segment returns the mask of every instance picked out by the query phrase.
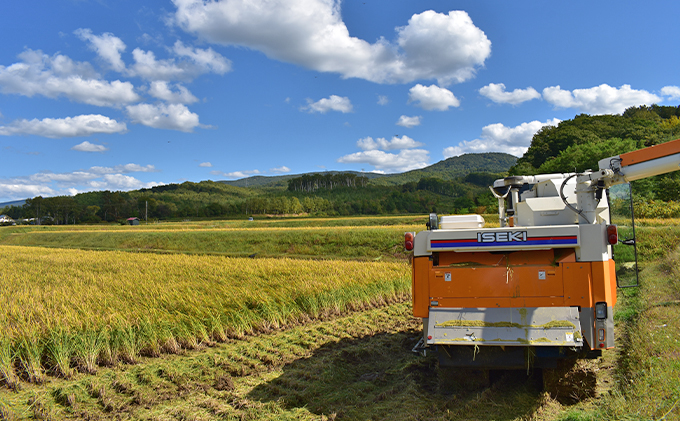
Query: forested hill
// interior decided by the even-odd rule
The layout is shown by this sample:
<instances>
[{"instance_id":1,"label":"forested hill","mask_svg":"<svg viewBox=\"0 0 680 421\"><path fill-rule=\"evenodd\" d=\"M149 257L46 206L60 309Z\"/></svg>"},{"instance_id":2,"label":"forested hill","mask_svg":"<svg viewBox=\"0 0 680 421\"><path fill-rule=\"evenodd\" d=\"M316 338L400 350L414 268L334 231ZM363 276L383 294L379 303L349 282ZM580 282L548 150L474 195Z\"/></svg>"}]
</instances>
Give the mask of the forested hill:
<instances>
[{"instance_id":1,"label":"forested hill","mask_svg":"<svg viewBox=\"0 0 680 421\"><path fill-rule=\"evenodd\" d=\"M436 178L449 181L473 173L504 173L517 161L517 157L503 153L481 153L477 154L466 154L441 161L424 168L396 174L381 174L366 172L345 171L345 172L332 171L294 175L272 176L256 176L233 181L218 181L222 183L239 187L257 188L262 187L284 189L288 187L289 180L305 176L310 176L346 174L353 174L359 177L365 177L369 179L368 185L391 186L401 185L410 182L417 182L422 178Z\"/></svg>"},{"instance_id":2,"label":"forested hill","mask_svg":"<svg viewBox=\"0 0 680 421\"><path fill-rule=\"evenodd\" d=\"M593 116L582 114L570 120L563 121L557 126L546 126L535 134L527 151L510 170L511 175L525 175L580 171L597 168L598 160L608 157L669 141L680 137L680 107L652 105L628 108L622 115L603 115Z\"/></svg>"},{"instance_id":3,"label":"forested hill","mask_svg":"<svg viewBox=\"0 0 680 421\"><path fill-rule=\"evenodd\" d=\"M386 177L382 174L372 173L364 173L353 171L340 172L338 171L324 171L326 172L321 172L293 175L269 176L254 176L237 180L222 180L216 182L238 187L251 188L279 188L284 189L288 187L288 181L308 174L313 175L323 174L328 175L346 174L348 173L369 178Z\"/></svg>"},{"instance_id":4,"label":"forested hill","mask_svg":"<svg viewBox=\"0 0 680 421\"><path fill-rule=\"evenodd\" d=\"M466 154L459 156L449 158L424 168L403 173L387 175L383 177L370 179L370 184L377 185L399 185L411 182L417 182L422 178L437 178L449 181L473 173L504 173L517 162L517 157L503 153L481 153L477 154Z\"/></svg>"}]
</instances>

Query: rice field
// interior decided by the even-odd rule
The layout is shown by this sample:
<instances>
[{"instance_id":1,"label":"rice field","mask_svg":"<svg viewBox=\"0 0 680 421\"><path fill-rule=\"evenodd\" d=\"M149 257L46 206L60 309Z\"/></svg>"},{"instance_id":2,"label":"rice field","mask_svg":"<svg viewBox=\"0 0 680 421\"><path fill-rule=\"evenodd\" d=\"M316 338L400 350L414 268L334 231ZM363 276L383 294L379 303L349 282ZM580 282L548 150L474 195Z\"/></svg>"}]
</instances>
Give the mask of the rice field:
<instances>
[{"instance_id":1,"label":"rice field","mask_svg":"<svg viewBox=\"0 0 680 421\"><path fill-rule=\"evenodd\" d=\"M157 355L164 352L177 352L183 348L193 348L253 332L267 331L325 315L401 299L408 295L410 286L409 269L407 262L365 262L358 261L230 258L221 256L138 253L9 246L0 246L3 264L0 270L0 361L0 381L15 387L19 378L36 383L44 382L46 374L69 377L74 369L93 373L99 365L111 365L120 361L133 362L141 355Z\"/></svg>"}]
</instances>

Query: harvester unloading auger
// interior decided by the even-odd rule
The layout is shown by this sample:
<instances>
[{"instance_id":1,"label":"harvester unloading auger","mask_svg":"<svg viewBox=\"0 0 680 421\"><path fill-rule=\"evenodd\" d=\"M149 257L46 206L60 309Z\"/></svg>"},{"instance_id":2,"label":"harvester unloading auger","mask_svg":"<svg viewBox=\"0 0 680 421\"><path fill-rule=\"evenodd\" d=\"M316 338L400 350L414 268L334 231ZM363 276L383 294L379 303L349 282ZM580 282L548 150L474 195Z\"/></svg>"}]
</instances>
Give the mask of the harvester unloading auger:
<instances>
[{"instance_id":1,"label":"harvester unloading auger","mask_svg":"<svg viewBox=\"0 0 680 421\"><path fill-rule=\"evenodd\" d=\"M414 351L437 350L441 365L497 369L527 368L527 363L539 368L552 368L561 360L595 357L601 354L601 350L615 347L613 309L617 300L617 267L614 260L613 246L617 247L616 254L633 256L627 269L637 284L637 270L631 201L626 203L631 221L625 237L620 243L616 225L612 225L611 202L624 200L609 189L622 184L630 191L629 182L680 169L680 139L600 160L599 170L580 173L506 177L495 181L492 189L499 202L500 228L484 228L484 219L478 215L430 216L426 231L405 234L405 248L413 250L412 277L413 315L423 319L423 336Z\"/></svg>"}]
</instances>

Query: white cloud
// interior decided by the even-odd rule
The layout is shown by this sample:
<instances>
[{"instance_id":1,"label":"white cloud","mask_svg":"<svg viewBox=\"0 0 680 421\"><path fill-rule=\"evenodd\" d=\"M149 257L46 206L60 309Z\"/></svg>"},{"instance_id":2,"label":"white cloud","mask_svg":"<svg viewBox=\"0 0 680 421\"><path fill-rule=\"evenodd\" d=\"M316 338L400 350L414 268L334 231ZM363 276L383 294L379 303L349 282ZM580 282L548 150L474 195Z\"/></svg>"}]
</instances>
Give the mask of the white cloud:
<instances>
[{"instance_id":1,"label":"white cloud","mask_svg":"<svg viewBox=\"0 0 680 421\"><path fill-rule=\"evenodd\" d=\"M428 11L412 16L407 25L396 29L396 43L391 43L382 37L373 44L352 36L342 20L340 0L257 0L240 0L216 2L205 2L201 0L173 0L177 10L174 17L175 23L185 30L211 42L226 45L238 45L261 51L270 58L295 64L318 71L339 73L345 78L359 78L379 83L404 83L419 79L435 79L441 84L464 81L474 76L475 69L483 64L490 53L491 44L484 32L475 26L465 11L454 11L444 14Z\"/></svg>"},{"instance_id":2,"label":"white cloud","mask_svg":"<svg viewBox=\"0 0 680 421\"><path fill-rule=\"evenodd\" d=\"M387 96L380 95L379 94L377 103L380 105L387 105L389 102L389 100Z\"/></svg>"},{"instance_id":3,"label":"white cloud","mask_svg":"<svg viewBox=\"0 0 680 421\"><path fill-rule=\"evenodd\" d=\"M173 45L173 50L179 57L188 57L200 68L205 72L210 72L222 75L230 71L231 71L231 63L232 62L210 48L206 49L202 49L187 47L179 40Z\"/></svg>"},{"instance_id":4,"label":"white cloud","mask_svg":"<svg viewBox=\"0 0 680 421\"><path fill-rule=\"evenodd\" d=\"M557 119L552 119L543 123L538 121L527 122L515 127L507 127L500 123L488 125L483 128L480 138L470 141L461 141L458 146L447 147L442 151L445 158L456 156L467 153L502 152L518 156L522 156L530 146L533 135L543 127L548 125L555 126L561 121Z\"/></svg>"},{"instance_id":5,"label":"white cloud","mask_svg":"<svg viewBox=\"0 0 680 421\"><path fill-rule=\"evenodd\" d=\"M254 170L236 171L227 173L220 171L215 170L210 172L210 174L220 176L237 179L238 178L246 178L255 175L260 174L259 170L256 169Z\"/></svg>"},{"instance_id":6,"label":"white cloud","mask_svg":"<svg viewBox=\"0 0 680 421\"><path fill-rule=\"evenodd\" d=\"M211 49L204 50L188 47L179 41L174 44L172 52L181 58L188 58L179 61L174 58L162 59L157 59L154 52L137 48L132 51L134 63L128 70L129 76L138 76L150 80L161 80L165 81L176 80L191 80L201 74L212 72L212 73L223 74L231 70L231 62Z\"/></svg>"},{"instance_id":7,"label":"white cloud","mask_svg":"<svg viewBox=\"0 0 680 421\"><path fill-rule=\"evenodd\" d=\"M404 149L397 154L389 153L378 150L370 150L359 152L344 156L337 160L341 163L366 164L374 166L377 170L387 172L402 172L422 168L427 166L429 162L429 151L420 149Z\"/></svg>"},{"instance_id":8,"label":"white cloud","mask_svg":"<svg viewBox=\"0 0 680 421\"><path fill-rule=\"evenodd\" d=\"M120 174L107 174L102 177L102 180L94 180L88 183L86 187L87 190L109 190L113 191L120 190L126 191L144 188L150 188L158 185L162 185L164 183L152 182L143 182L131 176Z\"/></svg>"},{"instance_id":9,"label":"white cloud","mask_svg":"<svg viewBox=\"0 0 680 421\"><path fill-rule=\"evenodd\" d=\"M73 32L83 41L89 41L90 45L90 49L94 51L104 60L110 65L112 69L118 72L123 72L125 69L125 65L121 57L121 53L126 50L126 46L121 39L110 33L105 33L99 36L93 35L91 30L80 28Z\"/></svg>"},{"instance_id":10,"label":"white cloud","mask_svg":"<svg viewBox=\"0 0 680 421\"><path fill-rule=\"evenodd\" d=\"M396 125L408 128L411 128L420 125L422 117L420 116L416 116L410 117L405 115L401 115Z\"/></svg>"},{"instance_id":11,"label":"white cloud","mask_svg":"<svg viewBox=\"0 0 680 421\"><path fill-rule=\"evenodd\" d=\"M324 98L316 102L308 99L308 106L300 108L311 113L316 112L321 113L325 113L329 111L336 111L344 113L349 113L353 111L353 107L348 97L341 97L336 95L332 95L328 98Z\"/></svg>"},{"instance_id":12,"label":"white cloud","mask_svg":"<svg viewBox=\"0 0 680 421\"><path fill-rule=\"evenodd\" d=\"M154 81L150 83L149 94L156 98L160 99L169 103L189 104L197 102L198 100L187 88L179 84L173 84L177 91L173 92L170 88L169 84L165 81Z\"/></svg>"},{"instance_id":13,"label":"white cloud","mask_svg":"<svg viewBox=\"0 0 680 421\"><path fill-rule=\"evenodd\" d=\"M209 162L204 162L199 164L199 167L204 167L208 168L212 167L212 164Z\"/></svg>"},{"instance_id":14,"label":"white cloud","mask_svg":"<svg viewBox=\"0 0 680 421\"><path fill-rule=\"evenodd\" d=\"M71 150L79 151L84 152L95 152L102 153L110 149L103 145L93 144L87 141L81 143L72 147Z\"/></svg>"},{"instance_id":15,"label":"white cloud","mask_svg":"<svg viewBox=\"0 0 680 421\"><path fill-rule=\"evenodd\" d=\"M33 135L51 138L76 137L87 136L94 134L113 133L121 133L127 130L126 124L101 115L79 115L81 116L70 117L59 119L46 118L42 120L17 120L11 123L7 126L0 126L0 135L12 136L13 135Z\"/></svg>"},{"instance_id":16,"label":"white cloud","mask_svg":"<svg viewBox=\"0 0 680 421\"><path fill-rule=\"evenodd\" d=\"M375 140L371 137L363 138L356 142L358 147L363 150L375 150L379 149L386 150L409 149L418 148L416 147L424 146L424 144L416 141L404 135L400 138L396 135L390 140L383 138L379 138Z\"/></svg>"},{"instance_id":17,"label":"white cloud","mask_svg":"<svg viewBox=\"0 0 680 421\"><path fill-rule=\"evenodd\" d=\"M288 173L292 170L286 166L280 166L282 167L272 168L268 171L271 173L279 174L284 173Z\"/></svg>"},{"instance_id":18,"label":"white cloud","mask_svg":"<svg viewBox=\"0 0 680 421\"><path fill-rule=\"evenodd\" d=\"M147 126L155 128L177 130L187 132L191 132L195 127L200 126L198 115L189 111L189 110L184 104L158 104L154 105L148 104L137 104L137 105L126 106L126 110L133 123L138 123Z\"/></svg>"},{"instance_id":19,"label":"white cloud","mask_svg":"<svg viewBox=\"0 0 680 421\"><path fill-rule=\"evenodd\" d=\"M561 108L576 108L585 113L592 114L618 114L633 106L648 105L659 102L661 98L644 90L635 90L631 89L630 85L623 85L619 88L612 87L606 84L603 84L592 88L584 89L576 89L572 91L562 90L559 85L545 88L543 91L543 98L550 103Z\"/></svg>"},{"instance_id":20,"label":"white cloud","mask_svg":"<svg viewBox=\"0 0 680 421\"><path fill-rule=\"evenodd\" d=\"M149 165L143 166L136 164L131 163L129 164L119 165L112 167L105 167L95 166L90 168L88 172L99 175L106 174L126 173L137 172L159 172L154 165Z\"/></svg>"},{"instance_id":21,"label":"white cloud","mask_svg":"<svg viewBox=\"0 0 680 421\"><path fill-rule=\"evenodd\" d=\"M138 76L150 80L190 80L194 75L186 64L183 66L179 65L172 59L157 60L153 51L145 51L137 48L133 50L133 58L135 62L130 68L129 72L131 76Z\"/></svg>"},{"instance_id":22,"label":"white cloud","mask_svg":"<svg viewBox=\"0 0 680 421\"><path fill-rule=\"evenodd\" d=\"M458 107L460 103L453 93L447 89L432 85L428 87L418 84L409 90L409 102L415 102L417 106L429 111L432 110L445 111L450 107Z\"/></svg>"},{"instance_id":23,"label":"white cloud","mask_svg":"<svg viewBox=\"0 0 680 421\"><path fill-rule=\"evenodd\" d=\"M112 191L123 190L132 190L164 184L153 181L145 182L131 176L124 175L125 172L155 172L154 166L143 166L136 164L127 164L113 167L93 167L87 170L81 170L63 173L42 172L26 176L7 179L0 179L0 201L7 201L23 199L38 196L46 196L73 195L77 193L96 190L108 190Z\"/></svg>"},{"instance_id":24,"label":"white cloud","mask_svg":"<svg viewBox=\"0 0 680 421\"><path fill-rule=\"evenodd\" d=\"M669 100L680 100L680 87L676 86L666 86L661 89L661 91L662 95L670 97L669 98Z\"/></svg>"},{"instance_id":25,"label":"white cloud","mask_svg":"<svg viewBox=\"0 0 680 421\"><path fill-rule=\"evenodd\" d=\"M0 65L0 91L6 94L17 94L29 97L36 95L42 95L49 98L65 97L73 101L98 106L108 106L115 107L140 101L140 97L135 93L133 85L129 82L100 80L89 64L76 62L65 56L57 54L51 57L44 54L40 51L27 50L19 55L21 61L6 67Z\"/></svg>"},{"instance_id":26,"label":"white cloud","mask_svg":"<svg viewBox=\"0 0 680 421\"><path fill-rule=\"evenodd\" d=\"M56 195L56 191L48 186L40 184L31 184L24 180L0 180L0 201L4 202L7 201L20 200L40 196L52 196Z\"/></svg>"},{"instance_id":27,"label":"white cloud","mask_svg":"<svg viewBox=\"0 0 680 421\"><path fill-rule=\"evenodd\" d=\"M505 92L506 86L502 83L498 84L490 83L489 85L482 87L479 91L479 93L497 103L507 103L515 105L534 99L541 98L541 94L532 87L529 87L525 89L516 89L511 92Z\"/></svg>"}]
</instances>

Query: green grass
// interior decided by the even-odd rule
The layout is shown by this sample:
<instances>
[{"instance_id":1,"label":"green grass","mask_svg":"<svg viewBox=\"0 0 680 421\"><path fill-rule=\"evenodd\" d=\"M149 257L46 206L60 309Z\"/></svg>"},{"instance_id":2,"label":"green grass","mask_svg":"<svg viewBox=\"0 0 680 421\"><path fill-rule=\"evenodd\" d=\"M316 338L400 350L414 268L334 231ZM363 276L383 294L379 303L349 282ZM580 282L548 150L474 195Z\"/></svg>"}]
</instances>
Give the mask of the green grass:
<instances>
[{"instance_id":1,"label":"green grass","mask_svg":"<svg viewBox=\"0 0 680 421\"><path fill-rule=\"evenodd\" d=\"M660 223L658 219L654 224L645 223L637 230L638 252L641 259L640 288L618 290L619 301L615 310L615 319L617 331L617 349L605 357L610 360L613 386L595 402L589 402L561 411L555 418L562 421L599 420L671 420L680 419L680 248L680 226Z\"/></svg>"},{"instance_id":2,"label":"green grass","mask_svg":"<svg viewBox=\"0 0 680 421\"><path fill-rule=\"evenodd\" d=\"M394 227L275 228L192 230L185 231L171 230L167 231L138 229L133 227L128 231L36 231L8 236L1 243L7 245L110 250L220 254L230 256L248 256L254 254L258 257L273 257L278 256L301 257L358 259L374 259L379 258L402 259L406 257L403 248L403 233L411 227L401 225Z\"/></svg>"}]
</instances>

